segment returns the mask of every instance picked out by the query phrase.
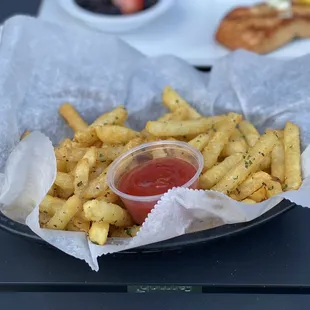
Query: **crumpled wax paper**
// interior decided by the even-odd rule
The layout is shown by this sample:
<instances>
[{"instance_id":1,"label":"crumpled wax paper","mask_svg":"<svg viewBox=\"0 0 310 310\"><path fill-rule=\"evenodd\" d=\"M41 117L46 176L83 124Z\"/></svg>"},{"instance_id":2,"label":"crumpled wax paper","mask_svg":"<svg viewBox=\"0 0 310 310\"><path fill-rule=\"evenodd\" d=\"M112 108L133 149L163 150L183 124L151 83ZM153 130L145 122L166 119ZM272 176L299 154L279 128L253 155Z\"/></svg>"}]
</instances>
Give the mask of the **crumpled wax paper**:
<instances>
[{"instance_id":1,"label":"crumpled wax paper","mask_svg":"<svg viewBox=\"0 0 310 310\"><path fill-rule=\"evenodd\" d=\"M285 197L299 205L310 206L310 148L305 148L310 142L310 55L286 62L252 54L244 51L238 51L218 61L209 76L194 69L183 61L171 56L148 58L115 37L88 31L63 29L58 26L28 17L18 16L12 18L5 23L2 35L0 50L0 200L2 212L13 219L26 224L40 237L66 253L86 261L92 269L98 270L97 256L164 240L184 234L226 224L250 221L272 208ZM303 154L302 158L304 182L300 190L282 194L267 201L253 205L248 205L235 201L220 193L179 188L173 189L164 195L150 214L137 236L129 239L110 239L104 247L92 244L83 233L41 229L38 222L39 204L54 181L56 173L55 158L52 145L73 134L58 113L58 107L65 102L71 102L88 122L92 122L97 116L119 105L125 105L129 111L129 126L140 130L148 119L155 119L166 110L161 104L161 93L165 85L170 85L204 115L219 114L234 111L242 114L262 131L267 128L282 128L288 119L301 126ZM26 129L34 132L19 143L20 136Z\"/></svg>"}]
</instances>

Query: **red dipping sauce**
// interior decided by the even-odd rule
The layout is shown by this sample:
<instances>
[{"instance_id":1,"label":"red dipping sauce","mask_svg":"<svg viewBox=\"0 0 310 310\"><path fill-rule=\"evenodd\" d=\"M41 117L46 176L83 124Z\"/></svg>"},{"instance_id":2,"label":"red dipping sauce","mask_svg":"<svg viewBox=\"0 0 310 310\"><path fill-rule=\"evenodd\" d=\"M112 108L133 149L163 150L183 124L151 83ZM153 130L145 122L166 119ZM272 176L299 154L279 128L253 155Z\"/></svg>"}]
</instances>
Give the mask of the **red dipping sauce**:
<instances>
[{"instance_id":1,"label":"red dipping sauce","mask_svg":"<svg viewBox=\"0 0 310 310\"><path fill-rule=\"evenodd\" d=\"M107 176L107 182L109 186L121 199L134 220L138 224L142 224L150 212L160 199L163 194L173 187L182 187L194 189L198 189L199 176L203 169L204 161L202 153L185 142L165 140L167 141L156 141L143 144L136 147L128 151L116 159L110 166Z\"/></svg>"},{"instance_id":2,"label":"red dipping sauce","mask_svg":"<svg viewBox=\"0 0 310 310\"><path fill-rule=\"evenodd\" d=\"M163 194L173 187L177 187L185 185L188 181L192 179L196 173L197 169L191 164L179 158L173 158L165 157L150 160L137 166L130 171L125 173L120 179L117 186L118 190L126 194L134 196L155 196ZM123 200L128 210L132 215L134 219L138 224L142 224L144 220L156 203L159 197L156 197L155 201L134 201L126 199ZM197 188L198 180L192 184L190 188Z\"/></svg>"},{"instance_id":3,"label":"red dipping sauce","mask_svg":"<svg viewBox=\"0 0 310 310\"><path fill-rule=\"evenodd\" d=\"M136 167L121 177L118 186L119 190L127 194L135 196L152 196L162 194L174 187L182 186L194 176L197 170L189 163L178 158L169 158L160 158L154 159Z\"/></svg>"}]
</instances>

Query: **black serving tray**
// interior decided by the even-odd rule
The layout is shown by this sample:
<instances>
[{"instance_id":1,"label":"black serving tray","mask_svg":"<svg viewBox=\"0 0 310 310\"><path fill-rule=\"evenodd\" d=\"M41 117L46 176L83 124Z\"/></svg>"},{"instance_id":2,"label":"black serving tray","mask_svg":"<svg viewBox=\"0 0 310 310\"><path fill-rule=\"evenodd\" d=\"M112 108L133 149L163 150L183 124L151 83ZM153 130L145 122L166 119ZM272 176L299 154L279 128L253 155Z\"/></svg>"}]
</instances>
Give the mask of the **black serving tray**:
<instances>
[{"instance_id":1,"label":"black serving tray","mask_svg":"<svg viewBox=\"0 0 310 310\"><path fill-rule=\"evenodd\" d=\"M168 240L125 251L127 253L155 252L178 249L190 246L196 245L239 233L260 225L293 208L296 205L287 200L283 200L283 201L267 212L258 218L250 222L238 224L225 225L204 231L188 234ZM14 234L28 239L34 241L46 244L48 244L29 229L27 226L14 221L8 218L0 212L0 228Z\"/></svg>"}]
</instances>

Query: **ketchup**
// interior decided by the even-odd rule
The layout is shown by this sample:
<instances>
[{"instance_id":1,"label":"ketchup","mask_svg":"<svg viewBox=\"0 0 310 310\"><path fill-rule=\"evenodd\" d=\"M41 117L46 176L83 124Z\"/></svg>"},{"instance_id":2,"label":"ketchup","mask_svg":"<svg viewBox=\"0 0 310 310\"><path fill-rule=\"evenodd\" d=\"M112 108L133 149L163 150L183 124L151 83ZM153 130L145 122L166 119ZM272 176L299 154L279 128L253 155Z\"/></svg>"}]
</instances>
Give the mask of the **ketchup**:
<instances>
[{"instance_id":1,"label":"ketchup","mask_svg":"<svg viewBox=\"0 0 310 310\"><path fill-rule=\"evenodd\" d=\"M195 175L196 171L195 167L189 163L181 159L175 158L158 158L143 163L122 176L117 187L122 192L134 196L153 196L163 194L173 187L183 186L185 184ZM134 219L138 224L142 224L148 214L157 202L158 201L135 201L124 199L124 202L128 210L132 215ZM197 188L198 180L190 187L193 188Z\"/></svg>"}]
</instances>

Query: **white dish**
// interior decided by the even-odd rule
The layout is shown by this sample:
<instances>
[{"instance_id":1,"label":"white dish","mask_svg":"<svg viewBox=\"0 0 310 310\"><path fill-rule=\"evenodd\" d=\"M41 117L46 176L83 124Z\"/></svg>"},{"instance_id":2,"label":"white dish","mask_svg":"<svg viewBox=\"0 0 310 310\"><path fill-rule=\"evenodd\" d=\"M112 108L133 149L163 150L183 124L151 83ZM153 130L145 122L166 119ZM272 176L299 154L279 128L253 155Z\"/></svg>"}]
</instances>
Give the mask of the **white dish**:
<instances>
[{"instance_id":1,"label":"white dish","mask_svg":"<svg viewBox=\"0 0 310 310\"><path fill-rule=\"evenodd\" d=\"M149 56L155 56L165 54L171 54L181 58L193 65L204 67L212 66L217 59L228 54L229 51L217 43L214 39L214 33L220 21L228 11L237 6L257 3L260 0L214 0L210 5L210 1L204 0L176 0L175 6L165 14L147 25L137 30L130 33L119 35L122 39L143 53ZM39 17L46 20L74 27L85 27L85 24L69 15L63 9L57 5L58 1L52 0L44 0ZM291 43L271 54L268 56L283 59L289 59L304 55L310 52L310 39L304 39Z\"/></svg>"},{"instance_id":2,"label":"white dish","mask_svg":"<svg viewBox=\"0 0 310 310\"><path fill-rule=\"evenodd\" d=\"M123 33L131 31L139 28L149 23L168 11L174 4L175 0L159 0L157 4L151 7L144 11L135 14L127 15L109 15L99 14L93 13L84 9L76 4L74 0L58 0L59 5L69 14L83 22L89 26L98 30L111 33Z\"/></svg>"}]
</instances>

